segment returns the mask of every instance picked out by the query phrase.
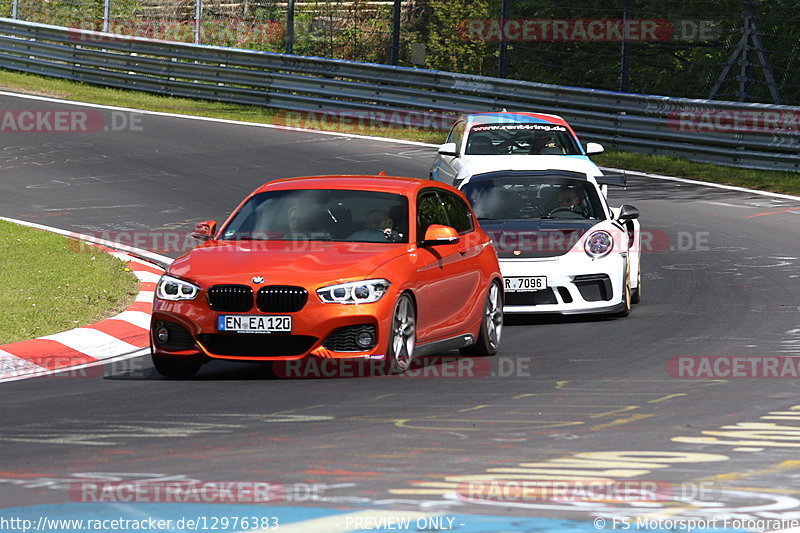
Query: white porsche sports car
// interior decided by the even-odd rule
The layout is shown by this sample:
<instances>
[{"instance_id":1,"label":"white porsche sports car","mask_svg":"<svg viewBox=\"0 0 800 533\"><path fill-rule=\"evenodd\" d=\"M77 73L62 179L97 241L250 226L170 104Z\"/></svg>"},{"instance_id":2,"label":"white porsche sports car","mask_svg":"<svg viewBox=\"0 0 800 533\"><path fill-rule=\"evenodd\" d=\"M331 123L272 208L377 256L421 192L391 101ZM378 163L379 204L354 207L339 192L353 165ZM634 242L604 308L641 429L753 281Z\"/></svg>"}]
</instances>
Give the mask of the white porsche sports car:
<instances>
[{"instance_id":1,"label":"white porsche sports car","mask_svg":"<svg viewBox=\"0 0 800 533\"><path fill-rule=\"evenodd\" d=\"M523 171L503 170L471 175L459 186L471 203L482 227L492 237L499 259L505 285L504 313L554 313L565 314L598 313L627 317L633 303L637 303L641 296L640 251L641 236L638 209L629 205L611 208L606 199L607 185L625 185L625 176L598 176L563 170Z\"/></svg>"},{"instance_id":2,"label":"white porsche sports car","mask_svg":"<svg viewBox=\"0 0 800 533\"><path fill-rule=\"evenodd\" d=\"M499 169L522 170L544 170L556 168L581 172L594 176L602 174L600 170L587 156L604 152L601 144L588 143L584 149L573 130L565 120L558 116L538 113L504 111L469 114L458 119L452 127L444 144L440 146L429 175L433 179L457 186L465 179L472 175Z\"/></svg>"}]
</instances>

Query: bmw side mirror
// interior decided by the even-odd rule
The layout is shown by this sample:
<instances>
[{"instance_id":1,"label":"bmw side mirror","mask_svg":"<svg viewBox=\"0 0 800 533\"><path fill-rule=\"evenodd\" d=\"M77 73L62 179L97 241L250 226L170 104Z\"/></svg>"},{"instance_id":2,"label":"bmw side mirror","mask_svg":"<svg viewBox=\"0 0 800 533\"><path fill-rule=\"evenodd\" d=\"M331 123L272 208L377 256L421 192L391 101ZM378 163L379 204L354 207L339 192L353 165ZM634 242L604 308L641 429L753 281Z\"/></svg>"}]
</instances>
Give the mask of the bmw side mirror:
<instances>
[{"instance_id":1,"label":"bmw side mirror","mask_svg":"<svg viewBox=\"0 0 800 533\"><path fill-rule=\"evenodd\" d=\"M453 227L435 224L431 224L427 229L425 233L424 238L420 243L420 246L429 247L441 245L454 244L458 243L460 240L458 233Z\"/></svg>"},{"instance_id":2,"label":"bmw side mirror","mask_svg":"<svg viewBox=\"0 0 800 533\"><path fill-rule=\"evenodd\" d=\"M442 155L455 157L459 157L458 148L456 143L446 143L442 145L438 148L438 154Z\"/></svg>"},{"instance_id":3,"label":"bmw side mirror","mask_svg":"<svg viewBox=\"0 0 800 533\"><path fill-rule=\"evenodd\" d=\"M205 241L212 240L216 232L217 225L216 221L211 220L198 223L190 235L193 238L199 241Z\"/></svg>"},{"instance_id":4,"label":"bmw side mirror","mask_svg":"<svg viewBox=\"0 0 800 533\"><path fill-rule=\"evenodd\" d=\"M604 152L604 148L601 144L593 142L588 142L585 149L587 155L595 155L600 154Z\"/></svg>"},{"instance_id":5,"label":"bmw side mirror","mask_svg":"<svg viewBox=\"0 0 800 533\"><path fill-rule=\"evenodd\" d=\"M639 212L637 208L631 205L623 204L620 208L619 214L617 218L620 221L626 221L636 219L639 217Z\"/></svg>"}]
</instances>

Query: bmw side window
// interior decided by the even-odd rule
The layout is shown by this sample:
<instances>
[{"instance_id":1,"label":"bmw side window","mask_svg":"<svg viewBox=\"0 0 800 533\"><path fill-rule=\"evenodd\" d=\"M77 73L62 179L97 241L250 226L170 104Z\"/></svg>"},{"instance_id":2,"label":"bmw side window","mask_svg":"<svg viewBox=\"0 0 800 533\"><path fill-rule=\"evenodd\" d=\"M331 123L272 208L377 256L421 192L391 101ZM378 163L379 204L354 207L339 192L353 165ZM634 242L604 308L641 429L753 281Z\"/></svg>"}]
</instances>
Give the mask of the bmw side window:
<instances>
[{"instance_id":1,"label":"bmw side window","mask_svg":"<svg viewBox=\"0 0 800 533\"><path fill-rule=\"evenodd\" d=\"M440 196L449 221L449 225L457 230L460 235L474 230L474 226L472 216L470 211L466 204L458 197L448 192L439 192Z\"/></svg>"},{"instance_id":2,"label":"bmw side window","mask_svg":"<svg viewBox=\"0 0 800 533\"><path fill-rule=\"evenodd\" d=\"M445 211L443 203L435 191L423 192L419 198L417 209L418 233L418 239L423 239L426 231L430 225L434 224L445 225L449 225L448 217Z\"/></svg>"},{"instance_id":3,"label":"bmw side window","mask_svg":"<svg viewBox=\"0 0 800 533\"><path fill-rule=\"evenodd\" d=\"M454 125L449 134L446 140L447 143L455 143L459 151L460 151L463 139L465 128L465 122L459 121Z\"/></svg>"}]
</instances>

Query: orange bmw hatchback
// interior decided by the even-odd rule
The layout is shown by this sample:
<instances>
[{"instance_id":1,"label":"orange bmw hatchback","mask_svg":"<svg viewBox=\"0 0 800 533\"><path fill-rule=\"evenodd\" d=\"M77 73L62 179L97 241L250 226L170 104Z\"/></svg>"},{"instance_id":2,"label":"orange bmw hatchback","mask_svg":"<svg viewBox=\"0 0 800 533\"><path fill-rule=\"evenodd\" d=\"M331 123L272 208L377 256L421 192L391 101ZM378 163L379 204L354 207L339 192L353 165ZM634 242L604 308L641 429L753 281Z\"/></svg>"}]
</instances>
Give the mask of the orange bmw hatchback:
<instances>
[{"instance_id":1,"label":"orange bmw hatchback","mask_svg":"<svg viewBox=\"0 0 800 533\"><path fill-rule=\"evenodd\" d=\"M503 327L503 286L496 253L487 234L480 228L464 195L448 185L414 178L380 176L324 176L282 179L267 183L248 196L218 230L214 220L199 224L192 235L205 242L173 262L157 284L151 326L151 344L154 366L164 376L176 379L192 377L204 363L215 359L272 362L312 358L372 360L388 372L401 373L408 368L414 357L455 349L480 355L496 354Z\"/></svg>"}]
</instances>

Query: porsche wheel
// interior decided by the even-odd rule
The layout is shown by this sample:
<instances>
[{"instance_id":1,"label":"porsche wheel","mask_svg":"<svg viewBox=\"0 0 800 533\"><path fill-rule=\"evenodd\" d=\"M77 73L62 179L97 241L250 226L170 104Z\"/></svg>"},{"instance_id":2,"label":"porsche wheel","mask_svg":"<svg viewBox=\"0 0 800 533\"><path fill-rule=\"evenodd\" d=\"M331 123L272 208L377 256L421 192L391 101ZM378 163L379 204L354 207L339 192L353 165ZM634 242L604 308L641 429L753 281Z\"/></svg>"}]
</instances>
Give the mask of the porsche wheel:
<instances>
[{"instance_id":1,"label":"porsche wheel","mask_svg":"<svg viewBox=\"0 0 800 533\"><path fill-rule=\"evenodd\" d=\"M416 341L416 314L413 301L409 295L403 293L398 300L393 314L389 344L386 357L386 368L389 373L401 374L408 369L413 358Z\"/></svg>"},{"instance_id":2,"label":"porsche wheel","mask_svg":"<svg viewBox=\"0 0 800 533\"><path fill-rule=\"evenodd\" d=\"M623 309L613 315L620 318L629 316L631 310L632 302L632 293L630 285L630 280L628 275L626 274L625 278L624 287L623 301L622 302L624 305Z\"/></svg>"},{"instance_id":3,"label":"porsche wheel","mask_svg":"<svg viewBox=\"0 0 800 533\"><path fill-rule=\"evenodd\" d=\"M489 356L496 355L502 335L503 321L503 302L502 293L500 286L497 282L493 282L490 286L487 296L482 319L480 333L476 344L460 350L462 354L470 355Z\"/></svg>"},{"instance_id":4,"label":"porsche wheel","mask_svg":"<svg viewBox=\"0 0 800 533\"><path fill-rule=\"evenodd\" d=\"M177 360L172 358L152 354L152 360L155 367L159 374L169 379L188 379L194 376L203 363L198 362Z\"/></svg>"},{"instance_id":5,"label":"porsche wheel","mask_svg":"<svg viewBox=\"0 0 800 533\"><path fill-rule=\"evenodd\" d=\"M637 277L637 287L631 291L631 303L636 304L640 303L641 299L641 283L642 285L641 276L640 272Z\"/></svg>"}]
</instances>

